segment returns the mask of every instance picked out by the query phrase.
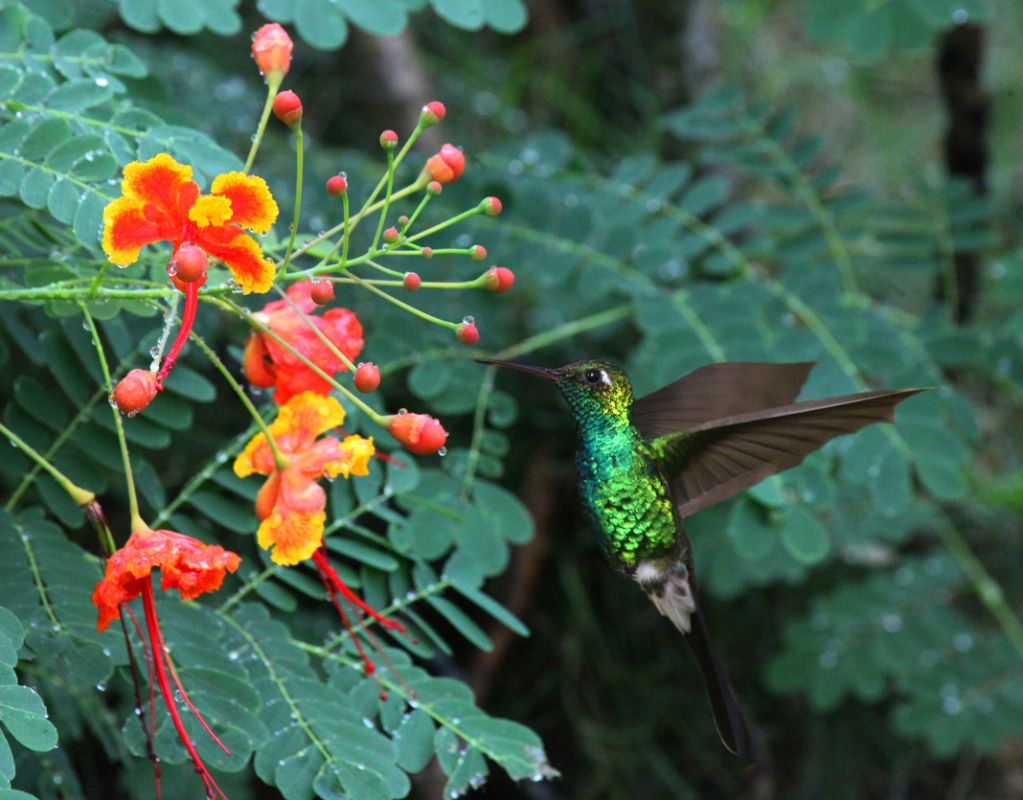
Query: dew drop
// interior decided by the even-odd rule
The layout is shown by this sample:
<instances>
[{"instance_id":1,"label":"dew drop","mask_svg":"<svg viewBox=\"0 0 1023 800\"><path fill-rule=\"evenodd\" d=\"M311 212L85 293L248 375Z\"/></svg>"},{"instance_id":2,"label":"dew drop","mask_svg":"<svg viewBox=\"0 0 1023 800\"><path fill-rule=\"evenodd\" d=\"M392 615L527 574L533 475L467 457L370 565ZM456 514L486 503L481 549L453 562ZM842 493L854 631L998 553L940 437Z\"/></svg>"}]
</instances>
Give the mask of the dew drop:
<instances>
[{"instance_id":1,"label":"dew drop","mask_svg":"<svg viewBox=\"0 0 1023 800\"><path fill-rule=\"evenodd\" d=\"M443 457L447 455L447 448L445 447L441 447L437 452L437 456Z\"/></svg>"},{"instance_id":2,"label":"dew drop","mask_svg":"<svg viewBox=\"0 0 1023 800\"><path fill-rule=\"evenodd\" d=\"M472 315L468 315L463 318L463 324L470 325L475 325L475 319Z\"/></svg>"},{"instance_id":3,"label":"dew drop","mask_svg":"<svg viewBox=\"0 0 1023 800\"><path fill-rule=\"evenodd\" d=\"M401 416L408 414L408 410L404 408L400 408L397 413L400 417Z\"/></svg>"}]
</instances>

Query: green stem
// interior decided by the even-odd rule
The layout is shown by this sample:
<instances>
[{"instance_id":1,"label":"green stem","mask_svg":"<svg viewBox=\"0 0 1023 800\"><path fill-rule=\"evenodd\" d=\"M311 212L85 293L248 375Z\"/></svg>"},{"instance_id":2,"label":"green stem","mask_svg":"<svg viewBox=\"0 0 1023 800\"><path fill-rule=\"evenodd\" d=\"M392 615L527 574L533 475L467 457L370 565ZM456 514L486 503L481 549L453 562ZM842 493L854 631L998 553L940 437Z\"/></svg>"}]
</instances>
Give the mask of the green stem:
<instances>
[{"instance_id":1,"label":"green stem","mask_svg":"<svg viewBox=\"0 0 1023 800\"><path fill-rule=\"evenodd\" d=\"M423 231L407 239L406 242L414 242L447 228L461 221L477 215L481 213L481 208L477 205Z\"/></svg>"},{"instance_id":2,"label":"green stem","mask_svg":"<svg viewBox=\"0 0 1023 800\"><path fill-rule=\"evenodd\" d=\"M96 497L94 493L76 485L53 465L12 430L0 423L0 434L4 435L15 445L31 458L57 482L67 493L78 506L85 506L94 501Z\"/></svg>"},{"instance_id":3,"label":"green stem","mask_svg":"<svg viewBox=\"0 0 1023 800\"><path fill-rule=\"evenodd\" d=\"M129 502L131 525L131 531L147 527L141 517L126 438L120 412L117 408L111 407L124 469L126 485ZM112 393L114 389L104 350L95 324L85 304L79 300L78 304L84 316L97 355L108 393Z\"/></svg>"},{"instance_id":4,"label":"green stem","mask_svg":"<svg viewBox=\"0 0 1023 800\"><path fill-rule=\"evenodd\" d=\"M335 345L297 304L292 299L289 295L278 286L273 287L278 293L301 318L306 325L335 356L354 374L356 365L342 352Z\"/></svg>"},{"instance_id":5,"label":"green stem","mask_svg":"<svg viewBox=\"0 0 1023 800\"><path fill-rule=\"evenodd\" d=\"M273 339L294 355L368 416L378 425L386 428L386 418L375 411L348 389L339 383L317 365L261 322L249 311L228 299L208 298L209 301L243 318L253 327Z\"/></svg>"},{"instance_id":6,"label":"green stem","mask_svg":"<svg viewBox=\"0 0 1023 800\"><path fill-rule=\"evenodd\" d=\"M296 144L297 161L296 166L296 184L294 210L290 236L283 263L278 272L281 277L285 274L289 265L293 250L299 224L303 187L304 151L303 135L300 123L294 129Z\"/></svg>"},{"instance_id":7,"label":"green stem","mask_svg":"<svg viewBox=\"0 0 1023 800\"><path fill-rule=\"evenodd\" d=\"M243 171L246 175L251 168L262 141L277 91L283 79L283 75L274 73L267 77L267 95L261 117L248 154Z\"/></svg>"},{"instance_id":8,"label":"green stem","mask_svg":"<svg viewBox=\"0 0 1023 800\"><path fill-rule=\"evenodd\" d=\"M351 231L350 224L350 208L347 190L342 197L343 220L343 224L345 232L342 238L342 251L340 267L344 270L347 265Z\"/></svg>"},{"instance_id":9,"label":"green stem","mask_svg":"<svg viewBox=\"0 0 1023 800\"><path fill-rule=\"evenodd\" d=\"M370 249L376 251L383 231L393 194L393 182L395 167L393 150L388 150L387 154L388 158L388 163L386 175L386 189L383 202L383 207L380 214L378 224Z\"/></svg>"},{"instance_id":10,"label":"green stem","mask_svg":"<svg viewBox=\"0 0 1023 800\"><path fill-rule=\"evenodd\" d=\"M458 328L458 323L449 322L433 316L384 292L376 287L376 286L353 274L351 276L352 280L377 295L397 306L425 320L454 331Z\"/></svg>"},{"instance_id":11,"label":"green stem","mask_svg":"<svg viewBox=\"0 0 1023 800\"><path fill-rule=\"evenodd\" d=\"M426 206L434 196L434 193L428 191L421 200L414 212L409 218L408 222L403 226L402 231L403 235L410 229Z\"/></svg>"},{"instance_id":12,"label":"green stem","mask_svg":"<svg viewBox=\"0 0 1023 800\"><path fill-rule=\"evenodd\" d=\"M275 440L262 416L254 406L241 386L214 351L193 331L189 336L221 374L236 394L250 415L259 427L267 441L273 455L276 468L282 471L289 466L289 461L280 451Z\"/></svg>"}]
</instances>

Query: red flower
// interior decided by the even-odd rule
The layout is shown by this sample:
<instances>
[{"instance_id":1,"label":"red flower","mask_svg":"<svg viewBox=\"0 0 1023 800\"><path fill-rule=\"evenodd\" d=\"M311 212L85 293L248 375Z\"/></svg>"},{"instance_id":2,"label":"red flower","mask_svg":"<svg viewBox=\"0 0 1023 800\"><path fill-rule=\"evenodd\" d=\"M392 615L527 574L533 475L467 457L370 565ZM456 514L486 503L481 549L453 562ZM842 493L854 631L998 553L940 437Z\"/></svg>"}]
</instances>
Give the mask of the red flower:
<instances>
[{"instance_id":1,"label":"red flower","mask_svg":"<svg viewBox=\"0 0 1023 800\"><path fill-rule=\"evenodd\" d=\"M184 599L192 599L203 593L219 590L226 572L235 572L241 559L234 553L175 532L142 527L133 532L127 543L108 559L104 577L96 586L92 598L99 611L98 630L104 631L113 619L120 615L122 605L141 595L145 622L145 634L129 608L128 612L138 632L149 668L150 682L157 684L174 726L204 785L207 798L226 797L201 759L183 723L172 682L180 697L214 741L230 756L229 751L214 733L191 701L171 662L159 623L151 579L152 569L159 568L162 574L162 590L176 588ZM150 723L155 726L154 699L151 693ZM157 793L159 797L159 773L157 769ZM149 729L147 736L155 736L155 730Z\"/></svg>"},{"instance_id":2,"label":"red flower","mask_svg":"<svg viewBox=\"0 0 1023 800\"><path fill-rule=\"evenodd\" d=\"M259 28L253 36L252 53L260 72L265 76L270 76L273 72L282 77L289 72L293 47L293 42L284 28L276 23L268 23Z\"/></svg>"},{"instance_id":3,"label":"red flower","mask_svg":"<svg viewBox=\"0 0 1023 800\"><path fill-rule=\"evenodd\" d=\"M258 387L275 387L275 401L281 405L302 391L312 391L322 395L330 394L330 385L297 356L267 334L257 332L248 339L242 367L249 382ZM256 317L275 334L330 375L347 368L327 346L297 311L284 299L267 304ZM364 345L362 327L353 312L343 308L332 308L321 316L315 316L316 304L312 296L314 282L302 281L290 287L286 293L295 304L338 350L352 361L358 356Z\"/></svg>"}]
</instances>

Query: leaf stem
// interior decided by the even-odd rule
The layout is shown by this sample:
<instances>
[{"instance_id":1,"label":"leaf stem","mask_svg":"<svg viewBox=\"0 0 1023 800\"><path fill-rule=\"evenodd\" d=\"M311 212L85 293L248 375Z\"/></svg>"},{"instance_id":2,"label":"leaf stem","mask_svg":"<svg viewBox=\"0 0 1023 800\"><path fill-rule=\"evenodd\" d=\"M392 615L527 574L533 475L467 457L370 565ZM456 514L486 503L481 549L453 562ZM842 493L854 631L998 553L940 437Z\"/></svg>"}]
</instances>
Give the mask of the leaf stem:
<instances>
[{"instance_id":1,"label":"leaf stem","mask_svg":"<svg viewBox=\"0 0 1023 800\"><path fill-rule=\"evenodd\" d=\"M59 484L78 506L85 506L94 501L96 497L94 493L77 485L61 472L51 463L12 430L0 422L0 433L7 437L11 442L31 458Z\"/></svg>"},{"instance_id":2,"label":"leaf stem","mask_svg":"<svg viewBox=\"0 0 1023 800\"><path fill-rule=\"evenodd\" d=\"M251 168L262 141L275 97L284 76L275 72L268 77L267 84L267 94L264 106L244 167L243 172L247 174Z\"/></svg>"},{"instance_id":3,"label":"leaf stem","mask_svg":"<svg viewBox=\"0 0 1023 800\"><path fill-rule=\"evenodd\" d=\"M283 276L288 268L293 250L299 224L303 187L304 153L304 143L301 123L294 128L296 143L296 182L294 210L289 240L282 265L278 271L278 276Z\"/></svg>"}]
</instances>

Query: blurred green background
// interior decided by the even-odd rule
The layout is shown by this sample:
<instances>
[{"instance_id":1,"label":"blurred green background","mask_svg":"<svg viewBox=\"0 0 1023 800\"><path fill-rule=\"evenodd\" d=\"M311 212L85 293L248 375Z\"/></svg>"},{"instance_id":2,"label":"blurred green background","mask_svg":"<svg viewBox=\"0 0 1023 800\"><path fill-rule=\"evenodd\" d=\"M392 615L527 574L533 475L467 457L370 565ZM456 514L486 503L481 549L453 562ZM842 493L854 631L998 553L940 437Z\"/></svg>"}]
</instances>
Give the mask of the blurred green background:
<instances>
[{"instance_id":1,"label":"blurred green background","mask_svg":"<svg viewBox=\"0 0 1023 800\"><path fill-rule=\"evenodd\" d=\"M376 361L407 355L409 335L423 351L416 364L394 364L384 391L394 407L414 394L453 430L444 468L459 477L471 466L520 495L533 514L538 534L487 588L530 626L529 639L494 626L492 652L464 648L432 668L468 681L486 710L527 724L541 735L562 780L517 786L496 775L480 798L1006 798L1023 795L1023 566L1020 400L1023 395L1023 275L1017 219L1021 203L1023 10L1010 0L680 0L669 2L582 0L347 3L273 0L237 8L241 23L217 21L218 3L179 19L169 4L88 1L67 12L134 50L152 68L149 78L129 84L142 104L244 153L262 101L262 86L252 79L246 36L268 15L297 32L295 64L285 83L304 98L310 187L346 168L356 196L367 188L380 129L410 130L426 100L444 100L449 115L422 150L449 140L467 152L466 176L442 195L452 211L494 193L506 203L502 217L479 221L462 245L478 240L518 277L508 296L421 296L423 306L451 319L473 312L483 334L479 352L495 353L551 331L575 332L522 358L551 365L591 355L620 361L643 394L710 360L817 360L805 397L883 386L934 386L899 410L899 426L839 440L789 474L691 520L702 599L715 641L766 748L763 763L748 768L719 745L696 668L683 642L634 587L604 566L575 498L571 423L555 392L476 366L441 333L415 331L389 308L354 299ZM304 204L304 230L330 227L327 204L313 192ZM439 797L443 778L430 768L415 780L414 797ZM288 172L267 176L285 208L292 188ZM291 147L278 125L263 147ZM184 479L186 465L167 460L165 476ZM233 432L234 417L218 411L209 421ZM462 269L437 259L434 275Z\"/></svg>"}]
</instances>

